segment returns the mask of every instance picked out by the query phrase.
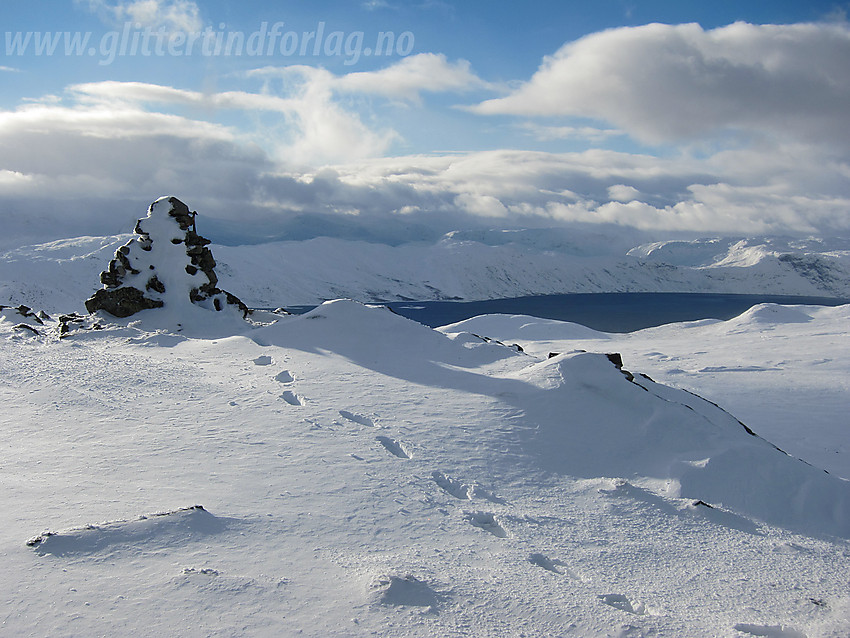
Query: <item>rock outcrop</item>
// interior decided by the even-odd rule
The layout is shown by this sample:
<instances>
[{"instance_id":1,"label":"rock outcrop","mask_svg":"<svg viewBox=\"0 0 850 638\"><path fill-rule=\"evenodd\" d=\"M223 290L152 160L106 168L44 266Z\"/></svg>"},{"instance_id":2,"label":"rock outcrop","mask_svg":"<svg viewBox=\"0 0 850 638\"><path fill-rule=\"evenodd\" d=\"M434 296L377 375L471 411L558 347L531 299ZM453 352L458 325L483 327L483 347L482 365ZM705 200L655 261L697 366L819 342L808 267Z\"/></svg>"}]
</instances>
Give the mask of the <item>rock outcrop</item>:
<instances>
[{"instance_id":1,"label":"rock outcrop","mask_svg":"<svg viewBox=\"0 0 850 638\"><path fill-rule=\"evenodd\" d=\"M16 324L12 329L29 332L37 336L41 334L40 330L46 320L50 320L50 317L45 313L41 311L37 313L33 312L28 306L22 305L15 307L0 305L0 321L7 320Z\"/></svg>"},{"instance_id":2,"label":"rock outcrop","mask_svg":"<svg viewBox=\"0 0 850 638\"><path fill-rule=\"evenodd\" d=\"M207 245L211 242L196 232L195 215L183 202L174 197L163 197L151 204L146 217L139 219L134 230L136 237L117 250L106 271L102 272L100 277L103 287L84 303L90 313L102 310L117 317L127 317L144 310L193 304L211 310L237 309L245 316L250 312L243 302L233 295L217 287L216 263Z\"/></svg>"}]
</instances>

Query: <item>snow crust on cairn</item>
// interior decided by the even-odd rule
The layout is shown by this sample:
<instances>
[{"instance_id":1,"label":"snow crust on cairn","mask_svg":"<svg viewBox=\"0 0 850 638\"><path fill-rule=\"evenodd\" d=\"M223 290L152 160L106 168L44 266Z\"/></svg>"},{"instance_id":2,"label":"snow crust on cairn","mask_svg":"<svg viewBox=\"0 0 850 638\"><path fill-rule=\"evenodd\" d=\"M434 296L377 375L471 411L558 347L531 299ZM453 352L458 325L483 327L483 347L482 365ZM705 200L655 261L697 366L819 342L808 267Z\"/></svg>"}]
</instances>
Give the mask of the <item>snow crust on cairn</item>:
<instances>
[{"instance_id":1,"label":"snow crust on cairn","mask_svg":"<svg viewBox=\"0 0 850 638\"><path fill-rule=\"evenodd\" d=\"M238 309L245 317L249 311L243 302L233 295L216 287L218 279L214 270L216 263L207 245L212 242L196 233L195 216L183 202L174 197L161 197L151 204L145 217L138 220L134 230L136 236L117 250L106 271L101 273L100 280L104 286L84 303L90 313L103 310L117 317L128 317L142 310L166 307L175 310L192 305L219 312L225 308Z\"/></svg>"}]
</instances>

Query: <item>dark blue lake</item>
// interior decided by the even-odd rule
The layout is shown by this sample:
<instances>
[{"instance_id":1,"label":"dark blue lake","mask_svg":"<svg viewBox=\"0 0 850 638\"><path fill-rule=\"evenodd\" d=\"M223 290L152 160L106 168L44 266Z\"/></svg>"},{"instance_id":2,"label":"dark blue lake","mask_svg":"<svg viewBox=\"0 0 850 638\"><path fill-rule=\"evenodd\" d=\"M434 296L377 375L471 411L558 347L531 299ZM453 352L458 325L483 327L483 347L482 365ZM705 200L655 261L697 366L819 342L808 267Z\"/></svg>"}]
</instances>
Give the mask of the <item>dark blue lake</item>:
<instances>
[{"instance_id":1,"label":"dark blue lake","mask_svg":"<svg viewBox=\"0 0 850 638\"><path fill-rule=\"evenodd\" d=\"M385 304L398 314L432 327L445 325L483 314L523 314L543 318L575 322L597 330L609 332L627 332L668 323L712 318L726 320L738 315L759 303L796 304L834 306L850 303L850 299L773 295L686 293L591 293L578 294L544 295L470 302L452 301L392 302ZM305 312L314 306L285 307L291 312Z\"/></svg>"}]
</instances>

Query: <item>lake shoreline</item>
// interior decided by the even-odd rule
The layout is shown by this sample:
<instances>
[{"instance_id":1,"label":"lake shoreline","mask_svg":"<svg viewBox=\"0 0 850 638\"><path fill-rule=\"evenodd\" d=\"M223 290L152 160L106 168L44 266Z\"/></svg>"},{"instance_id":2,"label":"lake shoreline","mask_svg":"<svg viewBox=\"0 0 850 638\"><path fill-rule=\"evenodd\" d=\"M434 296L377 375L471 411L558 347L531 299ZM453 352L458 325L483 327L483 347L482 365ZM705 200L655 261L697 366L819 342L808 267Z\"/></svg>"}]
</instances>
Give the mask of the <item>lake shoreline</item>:
<instances>
[{"instance_id":1,"label":"lake shoreline","mask_svg":"<svg viewBox=\"0 0 850 638\"><path fill-rule=\"evenodd\" d=\"M520 314L549 319L578 323L599 331L621 333L672 323L708 319L727 320L744 312L755 305L764 304L835 306L850 303L850 299L832 297L756 294L715 293L616 292L612 293L584 293L530 296L476 301L459 301L453 300L368 302L387 306L396 313L434 328L485 314ZM299 314L317 307L313 305L283 307L290 312Z\"/></svg>"}]
</instances>

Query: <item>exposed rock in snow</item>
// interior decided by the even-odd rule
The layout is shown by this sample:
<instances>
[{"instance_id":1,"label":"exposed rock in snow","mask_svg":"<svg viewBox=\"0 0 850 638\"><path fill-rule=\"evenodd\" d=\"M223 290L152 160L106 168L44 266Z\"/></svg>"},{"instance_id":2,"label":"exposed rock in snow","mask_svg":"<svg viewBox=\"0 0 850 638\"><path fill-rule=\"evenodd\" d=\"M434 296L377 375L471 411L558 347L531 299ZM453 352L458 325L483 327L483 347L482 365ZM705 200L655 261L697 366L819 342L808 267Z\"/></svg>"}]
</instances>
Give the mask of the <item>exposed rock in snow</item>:
<instances>
[{"instance_id":1,"label":"exposed rock in snow","mask_svg":"<svg viewBox=\"0 0 850 638\"><path fill-rule=\"evenodd\" d=\"M20 305L16 307L12 307L0 305L0 321L6 320L15 323L14 329L26 331L36 335L40 334L40 327L44 325L44 321L49 319L49 316L42 312L38 313L33 312L28 306Z\"/></svg>"},{"instance_id":2,"label":"exposed rock in snow","mask_svg":"<svg viewBox=\"0 0 850 638\"><path fill-rule=\"evenodd\" d=\"M90 313L103 310L117 317L127 317L143 310L160 308L166 305L179 307L191 303L207 309L219 311L228 306L238 308L245 316L249 310L237 297L216 287L219 280L214 270L216 263L207 245L211 241L197 234L195 226L195 212L191 212L186 205L175 197L162 197L149 206L147 217L138 220L134 231L136 236L117 250L107 270L101 273L100 279L104 286L85 302L86 308Z\"/></svg>"}]
</instances>

